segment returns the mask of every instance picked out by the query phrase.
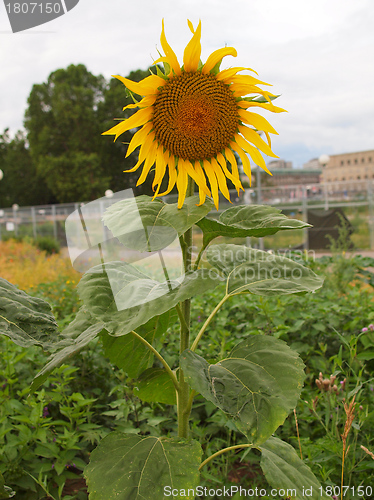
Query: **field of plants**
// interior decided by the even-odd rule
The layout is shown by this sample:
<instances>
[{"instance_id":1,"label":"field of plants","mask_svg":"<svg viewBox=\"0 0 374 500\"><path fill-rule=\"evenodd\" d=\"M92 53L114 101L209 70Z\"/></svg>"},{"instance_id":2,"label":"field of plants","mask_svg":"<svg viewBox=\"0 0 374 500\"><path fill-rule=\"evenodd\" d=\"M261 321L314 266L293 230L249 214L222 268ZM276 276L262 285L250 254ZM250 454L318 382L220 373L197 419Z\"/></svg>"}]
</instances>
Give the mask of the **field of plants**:
<instances>
[{"instance_id":1,"label":"field of plants","mask_svg":"<svg viewBox=\"0 0 374 500\"><path fill-rule=\"evenodd\" d=\"M275 434L291 445L323 486L329 497L339 498L343 466L346 498L372 499L374 484L374 331L374 259L357 255L347 257L342 240L330 255L315 259L301 254L290 257L303 260L303 264L325 279L324 285L314 293L270 297L236 295L224 303L219 316L213 318L200 344L200 351L207 360L223 359L239 341L250 336L262 335L284 340L300 355L305 365L306 378L297 407ZM110 363L106 356L102 338L95 339L68 363L57 367L42 386L29 396L30 386L35 375L46 363L49 356L38 347L22 348L1 334L0 381L0 469L5 485L15 492L14 498L21 500L81 500L89 498L82 472L99 441L113 429L141 436L176 436L177 426L174 403L166 400L164 404L152 402L152 396L142 389L135 397L137 382L133 373ZM69 261L57 253L49 255L29 242L0 241L0 276L35 297L49 301L61 329L71 322L80 307L76 286L81 276L72 269ZM202 470L201 484L210 488L229 485L270 490L259 465L258 451L238 448L232 452L219 455ZM241 445L245 440L230 418L201 396L196 396L192 410L192 437L201 443L205 455L211 455L223 447ZM157 338L154 344L171 368L177 364L177 318L171 318L167 332ZM206 320L207 313L222 296L223 283L214 290L196 297L192 303L192 325L196 328Z\"/></svg>"}]
</instances>

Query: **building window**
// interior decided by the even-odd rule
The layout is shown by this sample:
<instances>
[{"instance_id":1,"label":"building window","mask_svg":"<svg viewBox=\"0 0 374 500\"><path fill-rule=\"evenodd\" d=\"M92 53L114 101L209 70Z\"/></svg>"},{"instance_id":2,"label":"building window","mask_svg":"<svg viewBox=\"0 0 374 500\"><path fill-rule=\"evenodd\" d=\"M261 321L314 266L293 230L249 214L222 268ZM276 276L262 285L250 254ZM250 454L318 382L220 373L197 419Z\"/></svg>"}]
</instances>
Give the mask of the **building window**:
<instances>
[{"instance_id":1,"label":"building window","mask_svg":"<svg viewBox=\"0 0 374 500\"><path fill-rule=\"evenodd\" d=\"M344 164L344 160L341 160L341 166L345 165Z\"/></svg>"},{"instance_id":2,"label":"building window","mask_svg":"<svg viewBox=\"0 0 374 500\"><path fill-rule=\"evenodd\" d=\"M357 180L360 180L361 178L360 174L358 177L357 175Z\"/></svg>"},{"instance_id":3,"label":"building window","mask_svg":"<svg viewBox=\"0 0 374 500\"><path fill-rule=\"evenodd\" d=\"M357 158L356 160L355 158L354 163L357 164L358 162Z\"/></svg>"},{"instance_id":4,"label":"building window","mask_svg":"<svg viewBox=\"0 0 374 500\"><path fill-rule=\"evenodd\" d=\"M362 164L363 163L365 162L365 158L363 157L361 160Z\"/></svg>"},{"instance_id":5,"label":"building window","mask_svg":"<svg viewBox=\"0 0 374 500\"><path fill-rule=\"evenodd\" d=\"M347 160L347 164L350 165L350 160Z\"/></svg>"},{"instance_id":6,"label":"building window","mask_svg":"<svg viewBox=\"0 0 374 500\"><path fill-rule=\"evenodd\" d=\"M345 181L345 177L342 177L342 181Z\"/></svg>"},{"instance_id":7,"label":"building window","mask_svg":"<svg viewBox=\"0 0 374 500\"><path fill-rule=\"evenodd\" d=\"M372 160L371 156L370 158L369 156L368 161L371 162Z\"/></svg>"}]
</instances>

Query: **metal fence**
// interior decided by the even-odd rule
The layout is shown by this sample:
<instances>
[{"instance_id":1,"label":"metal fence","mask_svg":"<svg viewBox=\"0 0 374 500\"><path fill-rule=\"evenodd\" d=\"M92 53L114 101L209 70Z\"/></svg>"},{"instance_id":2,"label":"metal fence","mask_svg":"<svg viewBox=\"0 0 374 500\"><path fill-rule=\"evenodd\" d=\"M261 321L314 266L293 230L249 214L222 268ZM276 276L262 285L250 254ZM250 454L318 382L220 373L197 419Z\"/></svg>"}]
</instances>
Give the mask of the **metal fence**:
<instances>
[{"instance_id":1,"label":"metal fence","mask_svg":"<svg viewBox=\"0 0 374 500\"><path fill-rule=\"evenodd\" d=\"M340 207L352 218L352 212L360 213L360 219L362 223L361 232L366 234L366 243L360 248L369 248L374 250L374 180L361 181L337 182L306 185L271 186L259 186L247 190L238 196L235 190L230 192L232 204L266 204L276 206L287 214L307 221L308 210L328 210L332 208ZM62 246L66 246L65 221L68 216L80 207L83 203L68 203L70 204L47 205L28 207L19 207L15 204L12 208L0 208L0 240L12 237L22 237L27 236L34 238L46 236L54 238ZM116 194L111 198L102 202L102 212L116 200ZM231 205L223 197L220 201L220 213ZM177 201L177 195L170 195L162 199L170 203ZM308 248L308 233L304 230L303 241L304 248ZM218 214L215 210L209 215L215 218Z\"/></svg>"}]
</instances>

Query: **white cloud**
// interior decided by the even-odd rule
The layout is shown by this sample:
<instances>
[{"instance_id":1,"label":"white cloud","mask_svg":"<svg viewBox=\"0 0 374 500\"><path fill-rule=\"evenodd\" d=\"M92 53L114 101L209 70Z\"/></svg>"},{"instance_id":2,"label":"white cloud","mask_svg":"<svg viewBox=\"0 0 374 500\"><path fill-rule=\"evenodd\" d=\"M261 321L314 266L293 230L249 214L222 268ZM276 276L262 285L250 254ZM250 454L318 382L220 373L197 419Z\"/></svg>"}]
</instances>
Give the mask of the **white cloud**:
<instances>
[{"instance_id":1,"label":"white cloud","mask_svg":"<svg viewBox=\"0 0 374 500\"><path fill-rule=\"evenodd\" d=\"M238 58L226 58L224 64L250 66L257 70L262 79L274 84L273 92L283 94L278 103L290 113L268 117L280 134L274 140L274 147L288 155L287 159L299 164L308 160L310 154L317 156L324 152L334 153L374 148L374 102L372 88L374 77L374 11L370 0L272 0L161 0L138 0L132 3L121 0L81 0L77 6L66 15L38 28L16 34L11 33L4 6L0 5L0 88L2 103L0 114L0 133L6 126L15 131L21 127L27 99L33 84L45 81L51 72L72 63L84 63L92 73L107 76L119 73L125 75L138 68L145 69L158 54L161 21L164 17L168 40L180 59L190 36L186 21L187 17L195 24L202 19L203 60L212 51L227 44L237 47Z\"/></svg>"}]
</instances>

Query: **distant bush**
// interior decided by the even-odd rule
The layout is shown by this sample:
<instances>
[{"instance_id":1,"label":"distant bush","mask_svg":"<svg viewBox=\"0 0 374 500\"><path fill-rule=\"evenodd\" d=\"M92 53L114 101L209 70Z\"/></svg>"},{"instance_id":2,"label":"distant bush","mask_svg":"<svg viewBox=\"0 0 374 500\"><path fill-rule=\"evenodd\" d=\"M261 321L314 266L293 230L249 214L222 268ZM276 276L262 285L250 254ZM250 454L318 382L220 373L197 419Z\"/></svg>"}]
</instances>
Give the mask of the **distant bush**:
<instances>
[{"instance_id":1,"label":"distant bush","mask_svg":"<svg viewBox=\"0 0 374 500\"><path fill-rule=\"evenodd\" d=\"M32 243L36 245L40 250L45 251L47 255L58 254L60 251L60 245L54 238L47 236L43 237L39 237L35 239Z\"/></svg>"}]
</instances>

